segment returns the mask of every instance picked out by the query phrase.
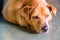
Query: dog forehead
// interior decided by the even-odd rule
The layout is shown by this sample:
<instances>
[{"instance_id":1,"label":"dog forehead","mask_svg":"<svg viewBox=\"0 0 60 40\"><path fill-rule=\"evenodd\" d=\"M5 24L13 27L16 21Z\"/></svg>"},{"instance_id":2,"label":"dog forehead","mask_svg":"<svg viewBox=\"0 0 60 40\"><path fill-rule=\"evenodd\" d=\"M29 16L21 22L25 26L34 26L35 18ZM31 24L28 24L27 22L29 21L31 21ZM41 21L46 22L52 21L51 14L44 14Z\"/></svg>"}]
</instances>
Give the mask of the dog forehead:
<instances>
[{"instance_id":1,"label":"dog forehead","mask_svg":"<svg viewBox=\"0 0 60 40\"><path fill-rule=\"evenodd\" d=\"M36 5L46 5L47 4L46 0L23 0L24 2L25 4L25 2L29 4L27 5L31 4L32 5L38 4Z\"/></svg>"},{"instance_id":2,"label":"dog forehead","mask_svg":"<svg viewBox=\"0 0 60 40\"><path fill-rule=\"evenodd\" d=\"M39 15L44 14L42 15L46 14L50 14L50 12L47 6L46 5L44 6L40 6L36 8L35 9L34 13L37 13L34 15L41 14Z\"/></svg>"},{"instance_id":3,"label":"dog forehead","mask_svg":"<svg viewBox=\"0 0 60 40\"><path fill-rule=\"evenodd\" d=\"M39 9L40 14L43 15L50 15L50 12L47 6L45 5L46 6L41 6Z\"/></svg>"}]
</instances>

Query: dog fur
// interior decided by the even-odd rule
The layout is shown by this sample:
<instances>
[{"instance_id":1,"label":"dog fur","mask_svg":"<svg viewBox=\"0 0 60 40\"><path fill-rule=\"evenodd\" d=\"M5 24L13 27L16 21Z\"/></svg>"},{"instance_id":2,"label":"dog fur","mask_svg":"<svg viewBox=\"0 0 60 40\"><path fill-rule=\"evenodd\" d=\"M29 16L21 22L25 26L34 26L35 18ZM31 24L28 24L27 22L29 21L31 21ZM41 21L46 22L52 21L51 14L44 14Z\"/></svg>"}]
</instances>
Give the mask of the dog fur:
<instances>
[{"instance_id":1,"label":"dog fur","mask_svg":"<svg viewBox=\"0 0 60 40\"><path fill-rule=\"evenodd\" d=\"M46 0L5 0L4 3L3 7L3 11L2 11L4 19L9 22L11 23L18 24L23 28L24 25L27 29L30 29L37 32L40 32L42 27L44 26L44 24L48 25L49 28L48 22L52 19L52 14L56 15L56 11L57 11L55 7L52 5L47 3Z\"/></svg>"}]
</instances>

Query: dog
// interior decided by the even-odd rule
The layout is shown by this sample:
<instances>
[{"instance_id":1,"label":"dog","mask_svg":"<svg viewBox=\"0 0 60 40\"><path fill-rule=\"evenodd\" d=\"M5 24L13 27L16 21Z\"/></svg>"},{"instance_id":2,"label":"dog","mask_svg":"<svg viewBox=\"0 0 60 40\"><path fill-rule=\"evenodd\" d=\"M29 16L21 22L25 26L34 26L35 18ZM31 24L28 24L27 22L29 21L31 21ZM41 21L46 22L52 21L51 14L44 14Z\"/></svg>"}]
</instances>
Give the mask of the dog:
<instances>
[{"instance_id":1,"label":"dog","mask_svg":"<svg viewBox=\"0 0 60 40\"><path fill-rule=\"evenodd\" d=\"M57 9L52 5L46 2L46 0L5 0L4 3L2 12L3 14L4 19L9 22L11 23L18 24L21 26L22 29L24 27L28 29L26 30L32 30L32 32L38 32L36 33L43 32L48 32L49 28L49 24L48 23L52 18L52 14L56 15Z\"/></svg>"}]
</instances>

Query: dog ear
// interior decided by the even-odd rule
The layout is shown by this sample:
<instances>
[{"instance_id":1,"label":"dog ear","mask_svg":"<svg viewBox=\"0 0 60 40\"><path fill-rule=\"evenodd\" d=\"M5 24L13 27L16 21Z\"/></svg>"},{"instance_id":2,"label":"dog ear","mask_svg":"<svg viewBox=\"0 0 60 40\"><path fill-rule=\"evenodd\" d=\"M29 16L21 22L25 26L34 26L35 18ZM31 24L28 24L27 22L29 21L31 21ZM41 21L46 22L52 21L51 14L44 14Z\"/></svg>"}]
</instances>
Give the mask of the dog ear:
<instances>
[{"instance_id":1,"label":"dog ear","mask_svg":"<svg viewBox=\"0 0 60 40\"><path fill-rule=\"evenodd\" d=\"M49 8L50 12L56 16L57 9L52 5L48 4L47 7Z\"/></svg>"},{"instance_id":2,"label":"dog ear","mask_svg":"<svg viewBox=\"0 0 60 40\"><path fill-rule=\"evenodd\" d=\"M30 14L32 9L31 8L30 6L27 6L23 7L20 11L21 16L25 17L27 20L29 18L29 14Z\"/></svg>"}]
</instances>

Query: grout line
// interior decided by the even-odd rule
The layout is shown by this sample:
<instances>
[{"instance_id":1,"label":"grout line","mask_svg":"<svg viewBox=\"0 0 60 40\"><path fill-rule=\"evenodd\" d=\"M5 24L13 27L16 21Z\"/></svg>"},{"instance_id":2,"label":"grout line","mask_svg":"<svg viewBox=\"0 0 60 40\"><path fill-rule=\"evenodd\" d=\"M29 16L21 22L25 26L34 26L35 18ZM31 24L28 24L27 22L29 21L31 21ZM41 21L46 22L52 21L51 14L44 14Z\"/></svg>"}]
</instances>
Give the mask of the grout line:
<instances>
[{"instance_id":1,"label":"grout line","mask_svg":"<svg viewBox=\"0 0 60 40\"><path fill-rule=\"evenodd\" d=\"M59 27L56 32L53 38L55 40L55 38L57 34L60 30L59 31L60 28L60 27Z\"/></svg>"}]
</instances>

